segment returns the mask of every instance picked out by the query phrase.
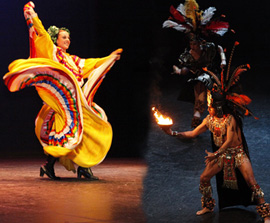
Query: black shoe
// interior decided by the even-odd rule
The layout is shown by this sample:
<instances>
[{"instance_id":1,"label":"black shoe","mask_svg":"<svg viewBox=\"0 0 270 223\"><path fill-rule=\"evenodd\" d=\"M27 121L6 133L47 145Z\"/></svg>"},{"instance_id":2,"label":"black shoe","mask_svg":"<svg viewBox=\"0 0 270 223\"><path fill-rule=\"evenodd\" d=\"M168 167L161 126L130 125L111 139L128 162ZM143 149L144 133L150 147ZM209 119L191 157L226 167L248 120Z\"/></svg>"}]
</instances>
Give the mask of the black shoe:
<instances>
[{"instance_id":1,"label":"black shoe","mask_svg":"<svg viewBox=\"0 0 270 223\"><path fill-rule=\"evenodd\" d=\"M46 168L46 165L42 165L40 168L40 176L43 177L45 173L49 178L50 178L54 180L60 180L60 177L56 177L53 169Z\"/></svg>"},{"instance_id":2,"label":"black shoe","mask_svg":"<svg viewBox=\"0 0 270 223\"><path fill-rule=\"evenodd\" d=\"M91 168L84 168L79 166L77 170L77 177L80 178L82 177L80 176L83 176L88 179L93 180L99 180L99 178L93 175Z\"/></svg>"}]
</instances>

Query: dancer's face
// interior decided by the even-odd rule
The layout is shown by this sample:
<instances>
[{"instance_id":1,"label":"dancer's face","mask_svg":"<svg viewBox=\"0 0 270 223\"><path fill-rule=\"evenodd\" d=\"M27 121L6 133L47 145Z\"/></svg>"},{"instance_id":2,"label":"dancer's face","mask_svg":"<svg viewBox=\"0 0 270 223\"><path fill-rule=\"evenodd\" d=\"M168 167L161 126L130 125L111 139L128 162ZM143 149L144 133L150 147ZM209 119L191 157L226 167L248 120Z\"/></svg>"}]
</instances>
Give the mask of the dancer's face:
<instances>
[{"instance_id":1,"label":"dancer's face","mask_svg":"<svg viewBox=\"0 0 270 223\"><path fill-rule=\"evenodd\" d=\"M198 41L190 41L189 45L190 43L190 49L195 51L199 51L200 49L200 42Z\"/></svg>"},{"instance_id":2,"label":"dancer's face","mask_svg":"<svg viewBox=\"0 0 270 223\"><path fill-rule=\"evenodd\" d=\"M65 52L67 52L65 51L69 48L70 44L70 37L69 33L63 30L60 30L59 34L58 35L57 42L56 42L58 47L62 48Z\"/></svg>"},{"instance_id":3,"label":"dancer's face","mask_svg":"<svg viewBox=\"0 0 270 223\"><path fill-rule=\"evenodd\" d=\"M215 116L216 112L214 108L210 106L208 108L209 113L211 116Z\"/></svg>"}]
</instances>

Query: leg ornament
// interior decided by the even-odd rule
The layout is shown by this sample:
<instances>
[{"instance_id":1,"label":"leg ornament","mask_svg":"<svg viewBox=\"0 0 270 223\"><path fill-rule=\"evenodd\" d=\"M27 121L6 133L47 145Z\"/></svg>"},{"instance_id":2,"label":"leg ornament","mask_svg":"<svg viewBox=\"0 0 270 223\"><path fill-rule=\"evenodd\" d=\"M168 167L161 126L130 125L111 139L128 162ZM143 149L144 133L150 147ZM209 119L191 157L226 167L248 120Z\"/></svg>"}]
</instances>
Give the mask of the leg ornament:
<instances>
[{"instance_id":1,"label":"leg ornament","mask_svg":"<svg viewBox=\"0 0 270 223\"><path fill-rule=\"evenodd\" d=\"M199 99L195 99L194 110L194 114L191 125L192 128L196 128L197 126L201 124L202 121L200 117L203 113L205 109L205 105L204 101L203 101Z\"/></svg>"},{"instance_id":2,"label":"leg ornament","mask_svg":"<svg viewBox=\"0 0 270 223\"><path fill-rule=\"evenodd\" d=\"M207 208L212 211L214 209L215 205L215 201L212 197L212 188L210 184L211 183L201 183L199 189L200 193L203 195L201 199L202 207L203 208Z\"/></svg>"},{"instance_id":3,"label":"leg ornament","mask_svg":"<svg viewBox=\"0 0 270 223\"><path fill-rule=\"evenodd\" d=\"M270 217L270 210L269 203L265 203L261 204L256 207L257 211L262 218Z\"/></svg>"},{"instance_id":4,"label":"leg ornament","mask_svg":"<svg viewBox=\"0 0 270 223\"><path fill-rule=\"evenodd\" d=\"M257 199L264 198L264 194L261 188L258 184L251 186L252 194L251 202L252 201L253 203L254 199Z\"/></svg>"},{"instance_id":5,"label":"leg ornament","mask_svg":"<svg viewBox=\"0 0 270 223\"><path fill-rule=\"evenodd\" d=\"M198 117L195 117L195 115L192 119L191 127L194 128L195 128L201 124L202 120Z\"/></svg>"},{"instance_id":6,"label":"leg ornament","mask_svg":"<svg viewBox=\"0 0 270 223\"><path fill-rule=\"evenodd\" d=\"M197 110L201 115L203 113L205 109L205 105L204 101L198 100L195 102L194 109L194 114Z\"/></svg>"},{"instance_id":7,"label":"leg ornament","mask_svg":"<svg viewBox=\"0 0 270 223\"><path fill-rule=\"evenodd\" d=\"M215 200L211 197L206 197L202 196L201 200L202 208L207 208L212 211L214 209L215 205Z\"/></svg>"}]
</instances>

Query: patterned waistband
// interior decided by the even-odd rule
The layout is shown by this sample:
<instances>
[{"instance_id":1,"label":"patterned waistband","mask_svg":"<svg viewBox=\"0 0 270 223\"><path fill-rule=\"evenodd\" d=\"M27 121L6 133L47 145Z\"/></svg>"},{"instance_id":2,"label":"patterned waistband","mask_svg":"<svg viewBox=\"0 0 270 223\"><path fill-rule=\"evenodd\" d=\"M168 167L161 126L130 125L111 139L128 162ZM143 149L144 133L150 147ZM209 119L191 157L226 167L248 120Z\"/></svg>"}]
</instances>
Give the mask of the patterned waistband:
<instances>
[{"instance_id":1,"label":"patterned waistband","mask_svg":"<svg viewBox=\"0 0 270 223\"><path fill-rule=\"evenodd\" d=\"M234 154L235 153L244 152L243 147L243 145L242 144L237 146L229 148L226 149L226 153Z\"/></svg>"}]
</instances>

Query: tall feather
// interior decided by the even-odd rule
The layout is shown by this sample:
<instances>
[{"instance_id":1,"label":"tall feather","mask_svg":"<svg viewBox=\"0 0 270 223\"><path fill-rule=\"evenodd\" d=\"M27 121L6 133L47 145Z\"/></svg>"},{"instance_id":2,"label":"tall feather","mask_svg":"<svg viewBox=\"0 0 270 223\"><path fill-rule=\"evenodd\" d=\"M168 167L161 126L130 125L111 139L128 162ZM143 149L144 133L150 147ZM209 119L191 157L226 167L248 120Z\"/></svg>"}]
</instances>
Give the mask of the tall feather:
<instances>
[{"instance_id":1,"label":"tall feather","mask_svg":"<svg viewBox=\"0 0 270 223\"><path fill-rule=\"evenodd\" d=\"M186 0L185 3L185 7L186 17L190 19L192 22L194 32L195 31L197 27L197 11L199 10L199 6L195 0Z\"/></svg>"},{"instance_id":2,"label":"tall feather","mask_svg":"<svg viewBox=\"0 0 270 223\"><path fill-rule=\"evenodd\" d=\"M227 70L226 81L227 82L229 78L230 69L233 55L234 51L236 46L239 45L239 42L236 41L234 44L234 46L233 46L229 60L228 66Z\"/></svg>"},{"instance_id":3,"label":"tall feather","mask_svg":"<svg viewBox=\"0 0 270 223\"><path fill-rule=\"evenodd\" d=\"M176 22L170 20L166 20L163 24L163 28L172 28L178 31L184 32L188 32L193 28L185 24L179 24Z\"/></svg>"},{"instance_id":4,"label":"tall feather","mask_svg":"<svg viewBox=\"0 0 270 223\"><path fill-rule=\"evenodd\" d=\"M172 16L173 16L176 21L176 22L181 23L185 23L186 21L185 17L184 17L182 13L177 10L172 6L170 8L170 12Z\"/></svg>"},{"instance_id":5,"label":"tall feather","mask_svg":"<svg viewBox=\"0 0 270 223\"><path fill-rule=\"evenodd\" d=\"M227 32L229 27L229 23L228 22L220 21L212 21L205 26L205 30L218 34L218 35L222 36Z\"/></svg>"},{"instance_id":6,"label":"tall feather","mask_svg":"<svg viewBox=\"0 0 270 223\"><path fill-rule=\"evenodd\" d=\"M228 82L226 90L229 90L230 87L236 83L239 79L240 74L241 74L246 71L247 71L247 68L250 68L249 64L245 65L241 65L236 68L230 78L229 82Z\"/></svg>"},{"instance_id":7,"label":"tall feather","mask_svg":"<svg viewBox=\"0 0 270 223\"><path fill-rule=\"evenodd\" d=\"M177 11L183 15L184 16L186 16L186 13L184 5L182 3L177 7Z\"/></svg>"},{"instance_id":8,"label":"tall feather","mask_svg":"<svg viewBox=\"0 0 270 223\"><path fill-rule=\"evenodd\" d=\"M227 99L231 101L235 101L234 102L242 105L245 106L251 103L251 99L247 96L242 94L240 95L236 93L232 93L228 95L227 94L226 99Z\"/></svg>"},{"instance_id":9,"label":"tall feather","mask_svg":"<svg viewBox=\"0 0 270 223\"><path fill-rule=\"evenodd\" d=\"M254 115L248 108L243 105L242 105L235 101L230 99L227 99L230 101L234 104L238 106L238 107L244 111L245 111L245 114L244 115L246 116L250 115L253 116L257 121L259 118L255 116Z\"/></svg>"},{"instance_id":10,"label":"tall feather","mask_svg":"<svg viewBox=\"0 0 270 223\"><path fill-rule=\"evenodd\" d=\"M201 24L201 25L205 25L210 21L213 16L215 11L216 11L216 8L214 7L210 7L204 11L202 15Z\"/></svg>"},{"instance_id":11,"label":"tall feather","mask_svg":"<svg viewBox=\"0 0 270 223\"><path fill-rule=\"evenodd\" d=\"M224 70L222 67L221 74L221 80L220 78L222 90L224 90Z\"/></svg>"}]
</instances>

